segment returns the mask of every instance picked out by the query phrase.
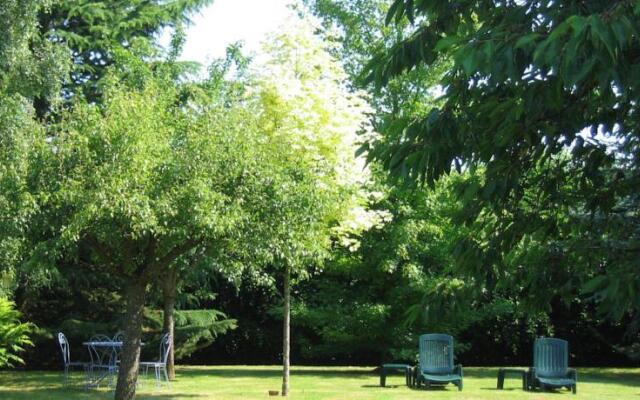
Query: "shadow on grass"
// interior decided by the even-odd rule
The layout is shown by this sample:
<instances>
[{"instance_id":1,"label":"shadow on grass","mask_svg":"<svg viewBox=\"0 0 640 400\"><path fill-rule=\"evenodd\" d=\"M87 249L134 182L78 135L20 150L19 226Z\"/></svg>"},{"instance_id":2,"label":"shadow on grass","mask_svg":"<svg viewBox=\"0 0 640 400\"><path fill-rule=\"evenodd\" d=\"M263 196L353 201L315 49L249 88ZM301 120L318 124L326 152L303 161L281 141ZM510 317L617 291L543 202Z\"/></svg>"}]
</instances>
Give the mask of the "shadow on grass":
<instances>
[{"instance_id":1,"label":"shadow on grass","mask_svg":"<svg viewBox=\"0 0 640 400\"><path fill-rule=\"evenodd\" d=\"M0 399L7 400L40 400L59 399L63 400L106 399L113 399L113 391L92 391L69 389L60 390L42 389L26 389L28 390L10 391L0 390ZM174 399L203 398L197 394L173 393L147 394L137 394L136 398L142 400L153 400Z\"/></svg>"},{"instance_id":2,"label":"shadow on grass","mask_svg":"<svg viewBox=\"0 0 640 400\"><path fill-rule=\"evenodd\" d=\"M388 389L392 389L400 387L402 385L386 385L383 387L379 385L375 384L364 384L366 385L361 385L362 388L373 388Z\"/></svg>"},{"instance_id":3,"label":"shadow on grass","mask_svg":"<svg viewBox=\"0 0 640 400\"><path fill-rule=\"evenodd\" d=\"M578 374L578 389L581 383L600 384L610 384L627 386L640 388L640 372L637 370L626 369L604 370L604 371L597 368L577 368ZM497 381L498 368L472 368L465 368L464 372L465 378L489 379L493 379ZM520 377L515 377L507 376L506 384L511 385L513 380L514 389L517 389L517 386L520 381ZM491 388L486 388L488 391ZM492 389L496 389L494 386Z\"/></svg>"},{"instance_id":4,"label":"shadow on grass","mask_svg":"<svg viewBox=\"0 0 640 400\"><path fill-rule=\"evenodd\" d=\"M181 367L178 372L178 376L193 377L198 377L207 376L225 378L268 378L281 377L283 371L276 369L270 370L246 368L246 367L235 369L232 367L226 368L198 369L186 367ZM339 371L329 369L297 370L291 370L291 376L318 376L324 379L329 378L342 379L346 376L356 376L367 377L375 375L373 372L364 370L337 370Z\"/></svg>"},{"instance_id":5,"label":"shadow on grass","mask_svg":"<svg viewBox=\"0 0 640 400\"><path fill-rule=\"evenodd\" d=\"M69 385L63 383L63 373L47 372L29 372L13 373L1 372L0 381L3 387L0 391L0 400L47 400L51 399L72 400L84 400L113 399L113 389L109 390L101 385L101 389L85 389L83 374L73 374ZM152 383L144 381L144 386L139 389L137 399L157 400L181 398L199 398L199 395L172 392L164 393L144 393L145 386Z\"/></svg>"},{"instance_id":6,"label":"shadow on grass","mask_svg":"<svg viewBox=\"0 0 640 400\"><path fill-rule=\"evenodd\" d=\"M197 368L183 367L178 370L179 377L203 377L207 376L223 378L245 378L264 379L277 378L281 376L281 371L277 369L260 369L248 367L229 367ZM627 370L621 369L613 371L602 371L595 368L578 368L578 383L609 384L621 385L640 388L640 373L635 370ZM346 377L358 377L367 378L378 375L375 369L367 370L337 370L327 369L291 370L291 376L316 376L326 379L342 379ZM469 367L464 369L465 378L497 381L498 368ZM513 378L514 390L518 389L519 378ZM496 387L487 387L486 390L496 390Z\"/></svg>"},{"instance_id":7,"label":"shadow on grass","mask_svg":"<svg viewBox=\"0 0 640 400\"><path fill-rule=\"evenodd\" d=\"M587 369L578 369L578 384L581 382L586 382L602 384L618 384L630 386L640 387L640 372L629 370L616 370L615 372L607 371L599 371L596 369L591 368Z\"/></svg>"}]
</instances>

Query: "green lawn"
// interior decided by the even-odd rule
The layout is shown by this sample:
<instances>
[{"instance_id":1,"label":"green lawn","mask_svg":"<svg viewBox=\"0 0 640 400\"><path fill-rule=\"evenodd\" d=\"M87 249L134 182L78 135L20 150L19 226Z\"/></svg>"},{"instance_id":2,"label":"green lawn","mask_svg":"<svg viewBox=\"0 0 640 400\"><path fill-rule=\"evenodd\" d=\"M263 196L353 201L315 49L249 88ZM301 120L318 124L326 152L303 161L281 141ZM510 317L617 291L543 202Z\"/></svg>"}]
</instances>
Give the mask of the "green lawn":
<instances>
[{"instance_id":1,"label":"green lawn","mask_svg":"<svg viewBox=\"0 0 640 400\"><path fill-rule=\"evenodd\" d=\"M404 377L390 376L386 383L391 387L383 388L378 386L378 376L372 372L374 368L341 367L337 368L321 367L294 367L292 375L292 388L291 399L338 399L342 400L395 399L534 399L640 399L640 369L579 369L578 394L574 396L565 390L545 394L522 392L518 379L507 379L504 391L496 390L497 368L465 368L464 390L460 393L452 384L443 390L422 390L408 389L404 384ZM268 399L268 390L280 390L279 367L251 366L227 366L195 367L183 366L178 369L177 379L170 388L156 389L154 381L145 379L139 393L139 399ZM74 387L62 387L62 374L53 372L22 372L6 371L0 373L0 399L32 400L49 399L111 399L114 393L106 389L86 390L81 387L79 373Z\"/></svg>"}]
</instances>

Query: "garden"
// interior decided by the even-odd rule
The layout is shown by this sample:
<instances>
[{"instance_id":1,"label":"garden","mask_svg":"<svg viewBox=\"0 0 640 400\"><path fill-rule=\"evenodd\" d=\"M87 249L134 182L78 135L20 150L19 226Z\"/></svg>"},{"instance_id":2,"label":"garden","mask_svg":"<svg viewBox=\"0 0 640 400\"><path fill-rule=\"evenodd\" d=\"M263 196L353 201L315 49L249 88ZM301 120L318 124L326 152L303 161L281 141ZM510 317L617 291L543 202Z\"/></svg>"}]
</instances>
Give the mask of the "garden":
<instances>
[{"instance_id":1,"label":"garden","mask_svg":"<svg viewBox=\"0 0 640 400\"><path fill-rule=\"evenodd\" d=\"M640 396L640 56L640 3L633 1L269 0L269 7L289 10L285 22L262 37L256 50L241 42L226 43L224 55L198 62L188 58L195 18L207 10L237 10L235 25L249 27L258 19L274 18L254 0L4 0L0 6L0 190L0 399L251 399L287 396L296 399L473 399L632 398Z\"/></svg>"}]
</instances>

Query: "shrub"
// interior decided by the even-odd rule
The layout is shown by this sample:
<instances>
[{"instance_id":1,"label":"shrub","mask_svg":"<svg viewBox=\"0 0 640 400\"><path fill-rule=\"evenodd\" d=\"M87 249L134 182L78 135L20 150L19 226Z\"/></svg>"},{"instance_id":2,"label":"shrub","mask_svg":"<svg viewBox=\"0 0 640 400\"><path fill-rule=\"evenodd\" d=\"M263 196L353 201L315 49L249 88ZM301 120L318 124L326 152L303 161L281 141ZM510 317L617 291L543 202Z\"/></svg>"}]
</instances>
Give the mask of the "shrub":
<instances>
[{"instance_id":1,"label":"shrub","mask_svg":"<svg viewBox=\"0 0 640 400\"><path fill-rule=\"evenodd\" d=\"M22 323L20 320L21 314L15 308L15 304L11 301L5 298L0 298L0 367L13 367L15 363L23 363L23 360L17 354L24 351L24 347L28 345L33 345L28 335L32 332L34 325L29 323Z\"/></svg>"}]
</instances>

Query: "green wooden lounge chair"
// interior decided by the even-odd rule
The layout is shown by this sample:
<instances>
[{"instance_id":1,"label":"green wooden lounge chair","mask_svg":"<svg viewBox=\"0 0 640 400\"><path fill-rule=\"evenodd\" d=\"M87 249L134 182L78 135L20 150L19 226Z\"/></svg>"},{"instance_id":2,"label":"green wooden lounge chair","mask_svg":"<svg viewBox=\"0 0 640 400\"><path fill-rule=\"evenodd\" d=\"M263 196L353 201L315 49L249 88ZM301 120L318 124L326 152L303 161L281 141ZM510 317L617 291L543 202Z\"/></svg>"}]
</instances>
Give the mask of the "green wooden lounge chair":
<instances>
[{"instance_id":1,"label":"green wooden lounge chair","mask_svg":"<svg viewBox=\"0 0 640 400\"><path fill-rule=\"evenodd\" d=\"M419 388L423 383L427 388L433 385L445 385L451 382L457 386L459 391L463 389L463 371L461 365L454 365L453 344L453 340L452 336L443 334L425 334L420 336L419 341L419 364L416 373L416 384Z\"/></svg>"},{"instance_id":2,"label":"green wooden lounge chair","mask_svg":"<svg viewBox=\"0 0 640 400\"><path fill-rule=\"evenodd\" d=\"M531 389L538 389L545 390L549 388L560 388L565 387L571 390L575 395L577 388L577 370L568 368L568 344L565 340L553 338L537 338L534 343L534 365L529 371L529 385Z\"/></svg>"}]
</instances>

